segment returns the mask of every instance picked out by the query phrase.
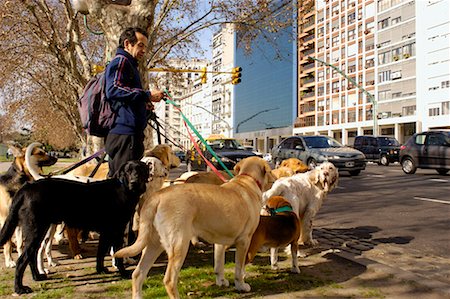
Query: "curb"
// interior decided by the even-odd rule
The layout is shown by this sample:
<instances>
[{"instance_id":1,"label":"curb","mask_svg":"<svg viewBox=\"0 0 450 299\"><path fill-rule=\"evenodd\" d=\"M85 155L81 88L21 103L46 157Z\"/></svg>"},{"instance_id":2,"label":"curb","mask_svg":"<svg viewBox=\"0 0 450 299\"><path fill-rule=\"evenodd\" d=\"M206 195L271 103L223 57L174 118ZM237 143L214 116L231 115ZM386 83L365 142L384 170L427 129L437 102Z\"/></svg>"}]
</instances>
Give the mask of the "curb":
<instances>
[{"instance_id":1,"label":"curb","mask_svg":"<svg viewBox=\"0 0 450 299\"><path fill-rule=\"evenodd\" d=\"M347 252L341 251L337 249L333 249L332 254L339 257L354 263L358 264L367 268L367 269L378 273L389 274L393 275L395 278L404 281L410 281L416 284L428 289L432 292L438 294L444 298L450 298L450 285L443 282L438 281L429 279L423 276L420 276L408 271L403 270L399 268L394 268L380 262L363 257L358 258L351 254Z\"/></svg>"}]
</instances>

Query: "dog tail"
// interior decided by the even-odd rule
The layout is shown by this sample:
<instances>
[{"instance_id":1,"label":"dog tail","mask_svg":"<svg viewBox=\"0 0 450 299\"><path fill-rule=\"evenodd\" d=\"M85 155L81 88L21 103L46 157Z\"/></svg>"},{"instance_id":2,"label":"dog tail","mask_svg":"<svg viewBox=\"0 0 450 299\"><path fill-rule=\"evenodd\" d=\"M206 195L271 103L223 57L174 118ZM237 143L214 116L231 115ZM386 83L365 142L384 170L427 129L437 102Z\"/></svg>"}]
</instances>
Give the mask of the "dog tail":
<instances>
[{"instance_id":1,"label":"dog tail","mask_svg":"<svg viewBox=\"0 0 450 299\"><path fill-rule=\"evenodd\" d=\"M141 211L138 236L134 244L130 246L121 249L114 254L115 259L116 258L132 257L141 253L146 246L152 241L159 242L159 237L158 233L154 229L154 221L157 210L159 203L159 199L156 195L155 197L148 199L147 198L149 206L147 209L145 203Z\"/></svg>"},{"instance_id":2,"label":"dog tail","mask_svg":"<svg viewBox=\"0 0 450 299\"><path fill-rule=\"evenodd\" d=\"M1 229L0 234L0 246L4 245L8 241L11 239L18 224L19 220L19 209L21 208L25 198L24 191L22 193L20 189L13 198L9 213L5 221L4 225Z\"/></svg>"}]
</instances>

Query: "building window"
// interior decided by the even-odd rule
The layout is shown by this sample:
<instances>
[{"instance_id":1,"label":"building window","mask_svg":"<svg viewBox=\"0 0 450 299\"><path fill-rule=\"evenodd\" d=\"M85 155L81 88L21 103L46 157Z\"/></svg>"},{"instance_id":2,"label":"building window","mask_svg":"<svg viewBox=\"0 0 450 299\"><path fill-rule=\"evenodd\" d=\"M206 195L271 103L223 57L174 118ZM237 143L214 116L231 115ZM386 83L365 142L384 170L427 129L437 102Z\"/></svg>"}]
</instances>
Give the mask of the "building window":
<instances>
[{"instance_id":1,"label":"building window","mask_svg":"<svg viewBox=\"0 0 450 299\"><path fill-rule=\"evenodd\" d=\"M448 81L442 81L441 83L441 87L442 89L447 88L449 88L450 86L450 80L446 80Z\"/></svg>"},{"instance_id":2,"label":"building window","mask_svg":"<svg viewBox=\"0 0 450 299\"><path fill-rule=\"evenodd\" d=\"M332 85L332 92L335 93L339 92L340 88L339 90L339 81L335 81L337 82L333 82Z\"/></svg>"},{"instance_id":3,"label":"building window","mask_svg":"<svg viewBox=\"0 0 450 299\"><path fill-rule=\"evenodd\" d=\"M391 77L392 79L393 80L400 79L402 78L402 74L401 70L393 72L392 73Z\"/></svg>"},{"instance_id":4,"label":"building window","mask_svg":"<svg viewBox=\"0 0 450 299\"><path fill-rule=\"evenodd\" d=\"M408 106L402 107L402 115L406 116L410 115L414 115L416 111L416 106L414 105L412 106Z\"/></svg>"},{"instance_id":5,"label":"building window","mask_svg":"<svg viewBox=\"0 0 450 299\"><path fill-rule=\"evenodd\" d=\"M354 40L355 38L355 29L351 30L349 30L348 33L348 41Z\"/></svg>"},{"instance_id":6,"label":"building window","mask_svg":"<svg viewBox=\"0 0 450 299\"><path fill-rule=\"evenodd\" d=\"M323 81L324 79L324 71L322 70L320 71L318 71L318 81Z\"/></svg>"},{"instance_id":7,"label":"building window","mask_svg":"<svg viewBox=\"0 0 450 299\"><path fill-rule=\"evenodd\" d=\"M403 58L407 59L408 58L412 56L415 56L415 43L413 43L403 46Z\"/></svg>"},{"instance_id":8,"label":"building window","mask_svg":"<svg viewBox=\"0 0 450 299\"><path fill-rule=\"evenodd\" d=\"M386 51L388 52L380 53L378 56L379 61L378 62L380 65L390 63L391 61L391 51Z\"/></svg>"},{"instance_id":9,"label":"building window","mask_svg":"<svg viewBox=\"0 0 450 299\"><path fill-rule=\"evenodd\" d=\"M429 111L429 116L439 116L440 114L440 109L437 107L433 108L430 108Z\"/></svg>"},{"instance_id":10,"label":"building window","mask_svg":"<svg viewBox=\"0 0 450 299\"><path fill-rule=\"evenodd\" d=\"M401 22L401 16L398 17L394 18L393 18L391 22L392 25L394 25Z\"/></svg>"},{"instance_id":11,"label":"building window","mask_svg":"<svg viewBox=\"0 0 450 299\"><path fill-rule=\"evenodd\" d=\"M390 81L391 79L391 71L389 70L381 72L379 74L379 82L381 83L386 81Z\"/></svg>"},{"instance_id":12,"label":"building window","mask_svg":"<svg viewBox=\"0 0 450 299\"><path fill-rule=\"evenodd\" d=\"M446 115L450 114L450 101L446 101L448 102L443 102L442 105L442 115Z\"/></svg>"},{"instance_id":13,"label":"building window","mask_svg":"<svg viewBox=\"0 0 450 299\"><path fill-rule=\"evenodd\" d=\"M389 25L389 19L391 18L387 18L385 19L384 19L378 22L378 29L383 29L388 27Z\"/></svg>"},{"instance_id":14,"label":"building window","mask_svg":"<svg viewBox=\"0 0 450 299\"><path fill-rule=\"evenodd\" d=\"M385 90L387 91L379 91L378 94L378 100L381 101L387 100L390 99L390 95L391 91L389 90Z\"/></svg>"}]
</instances>

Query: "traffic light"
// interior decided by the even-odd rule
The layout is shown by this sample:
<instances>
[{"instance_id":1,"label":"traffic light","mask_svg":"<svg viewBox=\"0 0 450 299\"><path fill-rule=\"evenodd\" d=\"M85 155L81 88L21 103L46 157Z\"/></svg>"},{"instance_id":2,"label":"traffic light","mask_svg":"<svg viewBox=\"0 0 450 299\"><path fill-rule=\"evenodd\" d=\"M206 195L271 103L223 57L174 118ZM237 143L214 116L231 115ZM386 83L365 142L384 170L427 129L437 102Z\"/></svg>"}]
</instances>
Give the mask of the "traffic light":
<instances>
[{"instance_id":1,"label":"traffic light","mask_svg":"<svg viewBox=\"0 0 450 299\"><path fill-rule=\"evenodd\" d=\"M241 82L241 74L242 68L240 67L234 67L232 70L232 78L231 83L235 85Z\"/></svg>"},{"instance_id":2,"label":"traffic light","mask_svg":"<svg viewBox=\"0 0 450 299\"><path fill-rule=\"evenodd\" d=\"M92 73L95 75L102 72L103 70L104 72L105 67L103 66L94 64L92 67Z\"/></svg>"},{"instance_id":3,"label":"traffic light","mask_svg":"<svg viewBox=\"0 0 450 299\"><path fill-rule=\"evenodd\" d=\"M206 72L207 74L207 68L205 67L204 66L201 70L201 84L206 84L207 82L207 77Z\"/></svg>"}]
</instances>

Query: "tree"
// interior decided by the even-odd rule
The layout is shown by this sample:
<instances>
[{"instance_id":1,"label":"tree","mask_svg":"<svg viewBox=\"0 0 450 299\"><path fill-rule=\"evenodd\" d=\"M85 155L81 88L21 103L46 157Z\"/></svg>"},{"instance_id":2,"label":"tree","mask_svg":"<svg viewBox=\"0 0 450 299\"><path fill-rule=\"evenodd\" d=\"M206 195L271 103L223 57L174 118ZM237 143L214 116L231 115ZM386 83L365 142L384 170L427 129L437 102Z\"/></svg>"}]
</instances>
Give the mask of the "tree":
<instances>
[{"instance_id":1,"label":"tree","mask_svg":"<svg viewBox=\"0 0 450 299\"><path fill-rule=\"evenodd\" d=\"M22 0L18 1L2 1L0 5L0 13L2 17L0 23L0 63L3 73L0 83L8 107L16 107L8 115L32 124L33 130L41 130L42 126L32 115L33 109L42 109L47 112L45 120L53 129L68 130L81 143L85 143L83 136L76 107L76 101L92 72L93 63L104 64L114 56L120 33L127 27L134 26L145 28L149 35L148 53L144 62L140 65L141 74L145 74L147 68L166 64L166 57L189 57L193 51L201 52L197 36L200 31L226 23L233 22L242 34L242 38L249 45L254 38L265 31L272 31L292 24L292 20L283 16L292 16L293 8L292 1L248 0L231 1L227 0L206 1L200 0L127 0L84 0L74 1L87 15L89 30L83 26L83 16L74 10L69 0ZM142 76L147 87L150 80L148 76ZM151 146L151 138L147 138L147 147ZM129 5L118 5L122 2L129 2ZM95 31L103 35L90 34ZM151 130L146 135L151 137Z\"/></svg>"}]
</instances>

